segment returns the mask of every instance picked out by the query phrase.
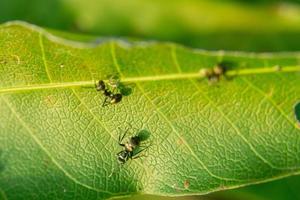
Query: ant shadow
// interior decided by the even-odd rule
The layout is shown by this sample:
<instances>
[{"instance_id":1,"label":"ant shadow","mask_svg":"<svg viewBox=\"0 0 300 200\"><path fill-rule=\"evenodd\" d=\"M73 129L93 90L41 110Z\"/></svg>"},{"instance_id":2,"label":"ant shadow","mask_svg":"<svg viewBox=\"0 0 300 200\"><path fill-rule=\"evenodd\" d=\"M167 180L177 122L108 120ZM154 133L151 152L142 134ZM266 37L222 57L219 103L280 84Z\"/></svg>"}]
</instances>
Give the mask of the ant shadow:
<instances>
[{"instance_id":1,"label":"ant shadow","mask_svg":"<svg viewBox=\"0 0 300 200\"><path fill-rule=\"evenodd\" d=\"M123 84L125 83L120 82L118 86L118 88L120 92L123 96L128 96L132 94L133 93L133 89L135 86L135 84L133 83L127 84Z\"/></svg>"},{"instance_id":2,"label":"ant shadow","mask_svg":"<svg viewBox=\"0 0 300 200\"><path fill-rule=\"evenodd\" d=\"M138 131L136 135L139 137L141 142L143 142L149 139L151 135L151 134L148 130L144 129L143 129L139 131Z\"/></svg>"},{"instance_id":3,"label":"ant shadow","mask_svg":"<svg viewBox=\"0 0 300 200\"><path fill-rule=\"evenodd\" d=\"M218 62L218 66L219 66L224 69L224 75L223 75L225 79L230 81L232 80L237 76L235 75L228 76L227 73L228 71L237 70L238 64L237 62L229 61L225 60L223 61L219 63Z\"/></svg>"},{"instance_id":4,"label":"ant shadow","mask_svg":"<svg viewBox=\"0 0 300 200\"><path fill-rule=\"evenodd\" d=\"M294 112L297 123L300 125L300 102L296 103L296 104L294 108Z\"/></svg>"},{"instance_id":5,"label":"ant shadow","mask_svg":"<svg viewBox=\"0 0 300 200\"><path fill-rule=\"evenodd\" d=\"M238 63L233 61L225 60L220 62L219 61L218 65L224 68L225 68L225 72L229 70L233 70L234 68L238 67Z\"/></svg>"}]
</instances>

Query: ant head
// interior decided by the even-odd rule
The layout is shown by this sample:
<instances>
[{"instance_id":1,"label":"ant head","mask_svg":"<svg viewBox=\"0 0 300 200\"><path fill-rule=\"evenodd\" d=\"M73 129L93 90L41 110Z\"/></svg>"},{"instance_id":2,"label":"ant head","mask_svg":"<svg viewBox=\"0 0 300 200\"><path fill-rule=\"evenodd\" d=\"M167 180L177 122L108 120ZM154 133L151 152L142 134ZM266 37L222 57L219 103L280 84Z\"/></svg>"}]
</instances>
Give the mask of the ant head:
<instances>
[{"instance_id":1,"label":"ant head","mask_svg":"<svg viewBox=\"0 0 300 200\"><path fill-rule=\"evenodd\" d=\"M118 88L120 83L120 82L119 78L120 79L118 74L112 74L114 75L109 75L108 78L108 84L113 88Z\"/></svg>"},{"instance_id":2,"label":"ant head","mask_svg":"<svg viewBox=\"0 0 300 200\"><path fill-rule=\"evenodd\" d=\"M98 80L100 81L96 84L96 88L99 92L100 91L105 89L105 84L103 80Z\"/></svg>"}]
</instances>

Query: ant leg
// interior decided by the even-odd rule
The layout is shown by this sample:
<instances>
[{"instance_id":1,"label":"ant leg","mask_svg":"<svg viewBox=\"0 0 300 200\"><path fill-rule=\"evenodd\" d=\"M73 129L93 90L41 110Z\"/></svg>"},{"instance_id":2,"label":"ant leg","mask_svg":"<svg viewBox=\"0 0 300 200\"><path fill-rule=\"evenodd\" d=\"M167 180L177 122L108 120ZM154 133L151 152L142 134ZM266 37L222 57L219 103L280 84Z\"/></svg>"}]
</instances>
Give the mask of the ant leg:
<instances>
[{"instance_id":1,"label":"ant leg","mask_svg":"<svg viewBox=\"0 0 300 200\"><path fill-rule=\"evenodd\" d=\"M138 156L133 157L130 159L137 159L143 157L145 157L145 155L140 155Z\"/></svg>"},{"instance_id":2,"label":"ant leg","mask_svg":"<svg viewBox=\"0 0 300 200\"><path fill-rule=\"evenodd\" d=\"M137 156L132 156L131 159L137 159L143 157L145 157L145 155L137 155L138 154L147 149L149 146L137 152L136 155Z\"/></svg>"},{"instance_id":3,"label":"ant leg","mask_svg":"<svg viewBox=\"0 0 300 200\"><path fill-rule=\"evenodd\" d=\"M114 86L112 92L114 95L115 93L116 88Z\"/></svg>"},{"instance_id":4,"label":"ant leg","mask_svg":"<svg viewBox=\"0 0 300 200\"><path fill-rule=\"evenodd\" d=\"M102 107L104 107L108 105L107 102L107 98L106 96L102 104Z\"/></svg>"},{"instance_id":5,"label":"ant leg","mask_svg":"<svg viewBox=\"0 0 300 200\"><path fill-rule=\"evenodd\" d=\"M144 147L144 149L143 150L148 148L152 146L153 144L150 140L150 145L148 142L148 145L141 145L138 147Z\"/></svg>"},{"instance_id":6,"label":"ant leg","mask_svg":"<svg viewBox=\"0 0 300 200\"><path fill-rule=\"evenodd\" d=\"M142 149L141 149L137 152L135 153L136 157L135 155L134 157L132 152L131 159L136 159L137 157L141 157L141 155L137 156L139 154L144 151L150 147L150 145L146 147Z\"/></svg>"},{"instance_id":7,"label":"ant leg","mask_svg":"<svg viewBox=\"0 0 300 200\"><path fill-rule=\"evenodd\" d=\"M120 152L115 155L118 156L123 152L123 151L124 150L120 151Z\"/></svg>"},{"instance_id":8,"label":"ant leg","mask_svg":"<svg viewBox=\"0 0 300 200\"><path fill-rule=\"evenodd\" d=\"M123 150L121 151L116 154L117 156L123 152Z\"/></svg>"},{"instance_id":9,"label":"ant leg","mask_svg":"<svg viewBox=\"0 0 300 200\"><path fill-rule=\"evenodd\" d=\"M120 134L118 139L119 145L124 146L126 145L122 144L122 142L125 136L126 136L129 129L127 129L124 133L122 137L121 136Z\"/></svg>"}]
</instances>

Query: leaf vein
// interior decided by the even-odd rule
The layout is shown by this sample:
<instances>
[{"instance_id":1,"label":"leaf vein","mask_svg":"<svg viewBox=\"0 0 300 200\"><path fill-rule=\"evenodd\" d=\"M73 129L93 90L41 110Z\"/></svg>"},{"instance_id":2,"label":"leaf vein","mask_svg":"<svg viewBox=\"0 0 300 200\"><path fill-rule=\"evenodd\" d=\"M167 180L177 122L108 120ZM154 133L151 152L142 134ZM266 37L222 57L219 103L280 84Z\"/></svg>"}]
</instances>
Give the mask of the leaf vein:
<instances>
[{"instance_id":1,"label":"leaf vein","mask_svg":"<svg viewBox=\"0 0 300 200\"><path fill-rule=\"evenodd\" d=\"M41 50L42 56L42 58L46 74L51 84L52 80L52 79L50 75L46 59L45 51L43 41L43 36L41 32L39 34L39 45Z\"/></svg>"}]
</instances>

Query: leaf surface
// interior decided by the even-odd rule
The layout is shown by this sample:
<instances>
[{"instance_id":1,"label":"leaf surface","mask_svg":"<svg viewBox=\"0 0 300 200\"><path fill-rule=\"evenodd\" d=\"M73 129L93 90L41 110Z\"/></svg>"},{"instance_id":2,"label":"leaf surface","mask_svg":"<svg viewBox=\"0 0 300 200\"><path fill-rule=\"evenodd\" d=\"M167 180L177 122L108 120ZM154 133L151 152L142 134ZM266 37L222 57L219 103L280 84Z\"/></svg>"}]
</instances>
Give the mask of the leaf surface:
<instances>
[{"instance_id":1,"label":"leaf surface","mask_svg":"<svg viewBox=\"0 0 300 200\"><path fill-rule=\"evenodd\" d=\"M4 199L34 198L39 199L102 199L117 196L139 193L162 195L202 194L271 180L299 173L300 165L300 131L294 115L294 106L300 97L300 53L262 54L227 52L213 52L189 49L169 43L127 43L120 41L109 41L96 45L68 41L54 36L34 26L22 23L9 23L0 26L0 182L1 194ZM116 160L116 155L122 148L118 146L118 138L128 127L131 135L143 129L150 133L149 141L152 145L141 158L130 161L121 167ZM110 74L119 74L122 83L132 88L132 93L124 97L119 104L102 107L103 95L95 90L94 83ZM231 63L227 78L222 78L218 83L212 84L198 71L212 67L221 62Z\"/></svg>"}]
</instances>

